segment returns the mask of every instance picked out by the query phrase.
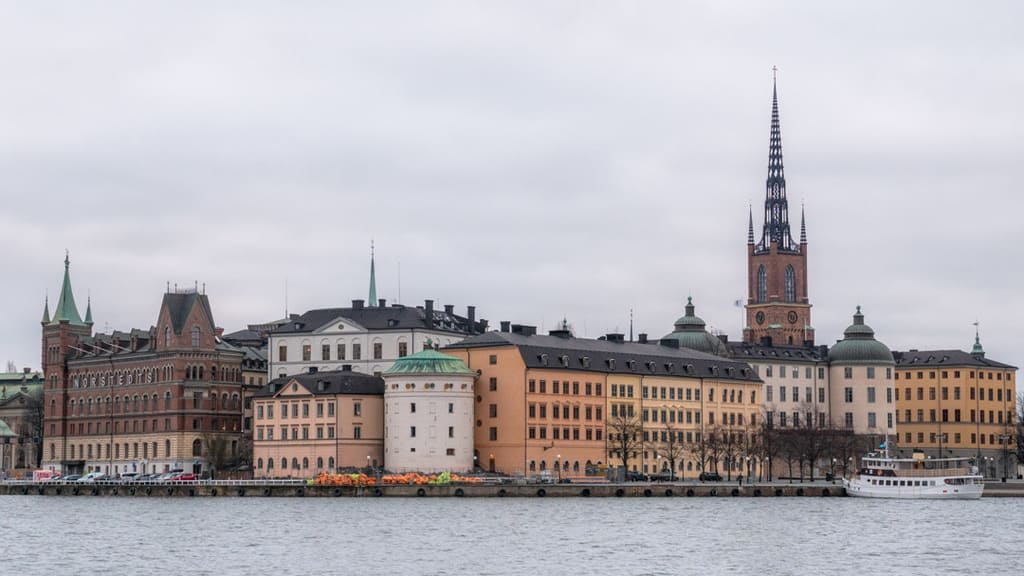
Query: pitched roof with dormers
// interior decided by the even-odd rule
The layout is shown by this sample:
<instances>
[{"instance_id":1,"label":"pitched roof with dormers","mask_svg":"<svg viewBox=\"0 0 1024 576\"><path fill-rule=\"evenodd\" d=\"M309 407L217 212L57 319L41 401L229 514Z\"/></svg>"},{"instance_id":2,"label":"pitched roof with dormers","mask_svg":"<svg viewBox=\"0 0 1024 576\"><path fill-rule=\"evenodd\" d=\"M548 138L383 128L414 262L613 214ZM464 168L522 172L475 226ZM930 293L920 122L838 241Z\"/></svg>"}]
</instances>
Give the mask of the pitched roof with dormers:
<instances>
[{"instance_id":1,"label":"pitched roof with dormers","mask_svg":"<svg viewBox=\"0 0 1024 576\"><path fill-rule=\"evenodd\" d=\"M313 395L384 395L385 387L383 379L377 376L356 372L349 370L325 371L313 373L303 373L274 379L254 394L254 398L266 398L278 396L293 382L297 384Z\"/></svg>"},{"instance_id":2,"label":"pitched roof with dormers","mask_svg":"<svg viewBox=\"0 0 1024 576\"><path fill-rule=\"evenodd\" d=\"M515 345L528 368L565 369L608 373L711 378L760 382L760 378L746 363L684 348L676 348L669 345L625 342L509 332L488 332L445 347L445 349L483 348Z\"/></svg>"},{"instance_id":3,"label":"pitched roof with dormers","mask_svg":"<svg viewBox=\"0 0 1024 576\"><path fill-rule=\"evenodd\" d=\"M277 335L313 333L323 329L334 322L346 320L367 330L407 329L416 328L466 334L471 332L467 318L454 314L449 314L442 310L432 310L433 322L428 324L425 310L421 307L409 307L402 305L393 305L388 307L368 306L359 307L314 309L297 316L270 332ZM473 333L485 330L483 322L475 322Z\"/></svg>"},{"instance_id":4,"label":"pitched roof with dormers","mask_svg":"<svg viewBox=\"0 0 1024 576\"><path fill-rule=\"evenodd\" d=\"M934 367L951 366L962 366L982 368L1005 369L1017 370L1015 366L992 360L976 354L972 354L959 350L910 350L908 351L897 351L893 352L897 368L910 368L918 366Z\"/></svg>"}]
</instances>

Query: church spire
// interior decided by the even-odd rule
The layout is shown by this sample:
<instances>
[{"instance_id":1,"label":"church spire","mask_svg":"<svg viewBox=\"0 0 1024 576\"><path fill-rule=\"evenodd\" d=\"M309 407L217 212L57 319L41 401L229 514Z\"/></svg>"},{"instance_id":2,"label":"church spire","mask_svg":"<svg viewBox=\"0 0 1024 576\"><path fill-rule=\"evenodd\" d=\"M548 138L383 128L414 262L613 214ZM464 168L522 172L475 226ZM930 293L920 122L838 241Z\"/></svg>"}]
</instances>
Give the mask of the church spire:
<instances>
[{"instance_id":1,"label":"church spire","mask_svg":"<svg viewBox=\"0 0 1024 576\"><path fill-rule=\"evenodd\" d=\"M801 225L800 244L807 244L806 226L805 221L805 217L804 206L801 201Z\"/></svg>"},{"instance_id":2,"label":"church spire","mask_svg":"<svg viewBox=\"0 0 1024 576\"><path fill-rule=\"evenodd\" d=\"M754 233L752 211L752 205L748 205L749 218L748 229L748 238L747 242L749 246L754 244Z\"/></svg>"},{"instance_id":3,"label":"church spire","mask_svg":"<svg viewBox=\"0 0 1024 576\"><path fill-rule=\"evenodd\" d=\"M83 322L76 306L71 285L69 270L69 256L66 251L64 278L61 291L55 311L52 320L53 323L59 323L66 320L69 324L83 325Z\"/></svg>"},{"instance_id":4,"label":"church spire","mask_svg":"<svg viewBox=\"0 0 1024 576\"><path fill-rule=\"evenodd\" d=\"M375 278L374 245L373 241L371 239L371 260L370 279L368 299L368 306L373 306L377 305L376 286Z\"/></svg>"},{"instance_id":5,"label":"church spire","mask_svg":"<svg viewBox=\"0 0 1024 576\"><path fill-rule=\"evenodd\" d=\"M768 174L766 185L765 216L762 237L759 247L759 251L766 251L770 249L773 242L777 244L778 249L786 251L795 251L799 250L792 238L788 218L788 205L786 197L782 146L776 80L777 67L773 67L773 85Z\"/></svg>"},{"instance_id":6,"label":"church spire","mask_svg":"<svg viewBox=\"0 0 1024 576\"><path fill-rule=\"evenodd\" d=\"M87 308L84 322L88 325L93 324L91 306L91 294L87 299Z\"/></svg>"},{"instance_id":7,"label":"church spire","mask_svg":"<svg viewBox=\"0 0 1024 576\"><path fill-rule=\"evenodd\" d=\"M48 304L48 294L45 300L43 316L41 321L44 325L50 323L50 316Z\"/></svg>"}]
</instances>

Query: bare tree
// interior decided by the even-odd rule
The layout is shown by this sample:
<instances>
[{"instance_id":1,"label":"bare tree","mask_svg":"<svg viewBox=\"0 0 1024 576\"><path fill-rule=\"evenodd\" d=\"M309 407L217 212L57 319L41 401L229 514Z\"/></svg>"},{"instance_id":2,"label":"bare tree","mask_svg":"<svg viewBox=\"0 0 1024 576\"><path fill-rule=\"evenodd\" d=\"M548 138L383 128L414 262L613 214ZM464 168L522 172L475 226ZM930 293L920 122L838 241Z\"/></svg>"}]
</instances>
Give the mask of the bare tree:
<instances>
[{"instance_id":1,"label":"bare tree","mask_svg":"<svg viewBox=\"0 0 1024 576\"><path fill-rule=\"evenodd\" d=\"M766 419L762 418L762 423L760 431L760 446L762 457L762 469L764 473L764 479L770 482L773 478L773 468L776 461L781 453L781 441L779 432L772 424L768 423Z\"/></svg>"},{"instance_id":2,"label":"bare tree","mask_svg":"<svg viewBox=\"0 0 1024 576\"><path fill-rule=\"evenodd\" d=\"M670 468L670 479L674 480L678 462L681 462L687 450L686 444L684 441L684 432L677 429L673 424L666 424L665 429L665 441L658 444L655 448L656 453L666 460L669 464Z\"/></svg>"},{"instance_id":3,"label":"bare tree","mask_svg":"<svg viewBox=\"0 0 1024 576\"><path fill-rule=\"evenodd\" d=\"M720 426L714 426L706 429L704 433L695 443L696 447L695 451L699 456L702 471L709 471L718 472L718 466L723 450L723 444L722 440L724 432Z\"/></svg>"},{"instance_id":4,"label":"bare tree","mask_svg":"<svg viewBox=\"0 0 1024 576\"><path fill-rule=\"evenodd\" d=\"M224 434L210 433L204 433L201 437L203 451L212 468L211 477L224 468L229 458L228 449L230 445L230 441Z\"/></svg>"},{"instance_id":5,"label":"bare tree","mask_svg":"<svg viewBox=\"0 0 1024 576\"><path fill-rule=\"evenodd\" d=\"M611 461L614 457L620 459L624 470L629 471L629 460L635 456L637 451L642 448L642 440L641 436L642 426L640 419L636 416L627 415L624 410L616 414L607 421L607 434L609 449L608 460Z\"/></svg>"},{"instance_id":6,"label":"bare tree","mask_svg":"<svg viewBox=\"0 0 1024 576\"><path fill-rule=\"evenodd\" d=\"M31 443L33 454L33 466L39 466L42 461L43 453L43 438L45 411L45 406L43 398L43 390L40 388L27 394L25 405L25 415L21 423L19 434L21 443Z\"/></svg>"}]
</instances>

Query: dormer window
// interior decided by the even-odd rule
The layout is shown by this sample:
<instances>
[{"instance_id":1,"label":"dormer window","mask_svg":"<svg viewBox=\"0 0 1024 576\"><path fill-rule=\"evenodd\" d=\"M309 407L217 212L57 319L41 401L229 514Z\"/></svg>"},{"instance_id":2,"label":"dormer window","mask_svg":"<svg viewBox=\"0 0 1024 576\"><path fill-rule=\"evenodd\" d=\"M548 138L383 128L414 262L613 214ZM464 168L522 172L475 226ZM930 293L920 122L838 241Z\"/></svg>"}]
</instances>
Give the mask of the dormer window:
<instances>
[{"instance_id":1,"label":"dormer window","mask_svg":"<svg viewBox=\"0 0 1024 576\"><path fill-rule=\"evenodd\" d=\"M589 357L585 356L580 358L580 362L583 367L588 369L590 365L590 361Z\"/></svg>"},{"instance_id":2,"label":"dormer window","mask_svg":"<svg viewBox=\"0 0 1024 576\"><path fill-rule=\"evenodd\" d=\"M540 362L543 366L547 366L548 364L548 354L544 353L538 355L538 358Z\"/></svg>"},{"instance_id":3,"label":"dormer window","mask_svg":"<svg viewBox=\"0 0 1024 576\"><path fill-rule=\"evenodd\" d=\"M560 356L560 361L563 367L568 367L569 363L569 358L567 355L564 355Z\"/></svg>"},{"instance_id":4,"label":"dormer window","mask_svg":"<svg viewBox=\"0 0 1024 576\"><path fill-rule=\"evenodd\" d=\"M191 331L191 347L200 347L200 340L201 332L199 326L194 326Z\"/></svg>"},{"instance_id":5,"label":"dormer window","mask_svg":"<svg viewBox=\"0 0 1024 576\"><path fill-rule=\"evenodd\" d=\"M674 367L674 363L672 362L666 362L665 365L666 372L672 372L672 371Z\"/></svg>"},{"instance_id":6,"label":"dormer window","mask_svg":"<svg viewBox=\"0 0 1024 576\"><path fill-rule=\"evenodd\" d=\"M615 359L607 359L607 363L608 367L611 371L615 369L616 361Z\"/></svg>"},{"instance_id":7,"label":"dormer window","mask_svg":"<svg viewBox=\"0 0 1024 576\"><path fill-rule=\"evenodd\" d=\"M655 366L656 366L655 362L649 360L646 364L648 370L652 372L655 370Z\"/></svg>"}]
</instances>

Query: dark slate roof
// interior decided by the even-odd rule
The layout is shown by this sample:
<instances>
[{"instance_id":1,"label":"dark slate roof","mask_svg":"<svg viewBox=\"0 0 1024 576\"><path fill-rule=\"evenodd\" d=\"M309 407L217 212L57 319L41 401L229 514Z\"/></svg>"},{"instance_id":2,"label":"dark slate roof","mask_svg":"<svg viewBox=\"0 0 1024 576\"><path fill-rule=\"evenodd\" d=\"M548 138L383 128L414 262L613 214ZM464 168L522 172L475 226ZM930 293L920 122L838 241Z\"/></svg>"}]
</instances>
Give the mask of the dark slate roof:
<instances>
[{"instance_id":1,"label":"dark slate roof","mask_svg":"<svg viewBox=\"0 0 1024 576\"><path fill-rule=\"evenodd\" d=\"M512 345L517 346L527 368L570 369L593 372L688 377L697 377L752 381L761 381L747 363L728 359L694 350L649 343L637 343L515 333L511 332L488 332L445 347L445 349L484 348Z\"/></svg>"},{"instance_id":2,"label":"dark slate roof","mask_svg":"<svg viewBox=\"0 0 1024 576\"><path fill-rule=\"evenodd\" d=\"M826 361L828 354L827 346L816 346L812 347L783 345L774 345L768 346L759 344L743 342L728 342L727 346L731 357L738 361L748 361L755 362L778 361L789 363L818 363Z\"/></svg>"},{"instance_id":3,"label":"dark slate roof","mask_svg":"<svg viewBox=\"0 0 1024 576\"><path fill-rule=\"evenodd\" d=\"M988 359L983 356L974 355L960 350L912 350L908 351L894 351L893 355L895 359L897 368L909 368L917 366L937 367L946 366L971 366L981 368L1006 369L1014 369L1018 367Z\"/></svg>"},{"instance_id":4,"label":"dark slate roof","mask_svg":"<svg viewBox=\"0 0 1024 576\"><path fill-rule=\"evenodd\" d=\"M324 371L313 373L304 373L277 378L271 381L257 392L254 397L263 398L276 396L282 389L293 381L297 382L310 393L316 395L335 395L339 394L362 395L383 395L385 388L384 381L381 377L345 370L338 371ZM317 385L323 383L322 389Z\"/></svg>"},{"instance_id":5,"label":"dark slate roof","mask_svg":"<svg viewBox=\"0 0 1024 576\"><path fill-rule=\"evenodd\" d=\"M166 306L168 309L173 328L174 334L181 334L189 314L194 306L200 305L211 327L215 325L207 295L193 291L179 293L165 293L163 299L162 307Z\"/></svg>"},{"instance_id":6,"label":"dark slate roof","mask_svg":"<svg viewBox=\"0 0 1024 576\"><path fill-rule=\"evenodd\" d=\"M427 328L426 311L421 307L407 307L403 305L393 305L389 307L368 306L360 308L328 308L311 310L288 321L271 332L275 334L309 333L339 319L344 318L369 330ZM454 314L448 314L442 309L434 309L433 314L433 329L465 334L470 332L468 319ZM476 320L474 332L481 332L485 329L482 322Z\"/></svg>"}]
</instances>

